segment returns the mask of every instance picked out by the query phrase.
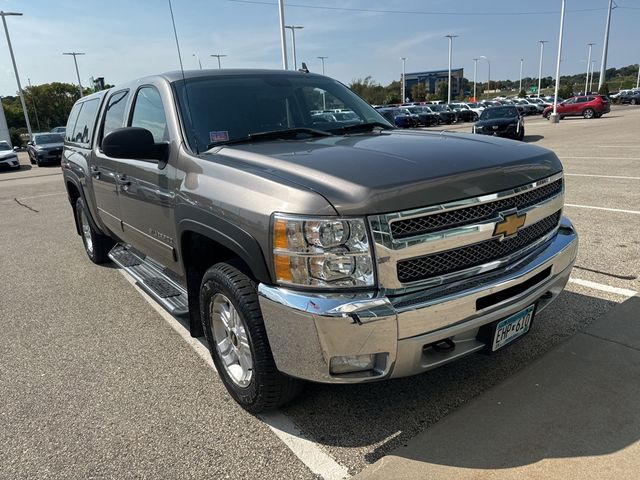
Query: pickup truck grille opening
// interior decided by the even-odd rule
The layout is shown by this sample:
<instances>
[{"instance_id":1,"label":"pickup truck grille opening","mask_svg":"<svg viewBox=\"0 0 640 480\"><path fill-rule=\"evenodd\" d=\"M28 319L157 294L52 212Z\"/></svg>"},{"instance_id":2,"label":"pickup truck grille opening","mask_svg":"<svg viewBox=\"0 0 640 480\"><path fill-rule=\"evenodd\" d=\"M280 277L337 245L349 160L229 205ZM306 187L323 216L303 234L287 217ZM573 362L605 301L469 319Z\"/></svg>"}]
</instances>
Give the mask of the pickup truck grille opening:
<instances>
[{"instance_id":1,"label":"pickup truck grille opening","mask_svg":"<svg viewBox=\"0 0 640 480\"><path fill-rule=\"evenodd\" d=\"M497 238L463 247L398 262L397 267L398 280L403 283L414 282L484 264L512 254L539 240L551 232L557 227L561 217L561 210L530 226L524 228L518 232L516 236L501 241Z\"/></svg>"},{"instance_id":2,"label":"pickup truck grille opening","mask_svg":"<svg viewBox=\"0 0 640 480\"><path fill-rule=\"evenodd\" d=\"M394 239L400 239L434 232L476 223L497 217L499 212L509 210L514 208L523 209L543 202L560 194L563 187L563 178L553 182L508 198L491 202L415 218L394 221L390 225L391 232Z\"/></svg>"},{"instance_id":3,"label":"pickup truck grille opening","mask_svg":"<svg viewBox=\"0 0 640 480\"><path fill-rule=\"evenodd\" d=\"M476 310L480 310L484 309L521 294L540 283L550 276L551 272L551 266L542 271L525 281L519 284L506 289L484 297L482 297L476 300Z\"/></svg>"}]
</instances>

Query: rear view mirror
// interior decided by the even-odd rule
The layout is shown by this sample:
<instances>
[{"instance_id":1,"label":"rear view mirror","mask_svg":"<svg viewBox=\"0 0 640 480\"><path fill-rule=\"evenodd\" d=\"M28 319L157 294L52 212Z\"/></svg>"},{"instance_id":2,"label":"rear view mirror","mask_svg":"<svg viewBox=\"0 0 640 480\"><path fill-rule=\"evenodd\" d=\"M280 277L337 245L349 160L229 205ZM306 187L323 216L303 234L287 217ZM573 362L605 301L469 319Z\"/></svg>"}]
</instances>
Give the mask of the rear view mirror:
<instances>
[{"instance_id":1,"label":"rear view mirror","mask_svg":"<svg viewBox=\"0 0 640 480\"><path fill-rule=\"evenodd\" d=\"M152 133L147 129L136 127L127 127L116 129L105 136L102 142L102 149L105 155L112 158L129 159L152 161L160 163L164 163L168 160L169 143L155 143Z\"/></svg>"}]
</instances>

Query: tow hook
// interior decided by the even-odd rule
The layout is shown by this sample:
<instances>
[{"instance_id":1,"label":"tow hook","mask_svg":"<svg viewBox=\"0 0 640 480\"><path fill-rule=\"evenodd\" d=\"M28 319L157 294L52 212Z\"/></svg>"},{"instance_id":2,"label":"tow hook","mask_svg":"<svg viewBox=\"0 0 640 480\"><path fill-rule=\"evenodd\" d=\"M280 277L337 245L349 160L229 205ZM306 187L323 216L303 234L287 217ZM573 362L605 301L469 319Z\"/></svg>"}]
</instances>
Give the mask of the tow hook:
<instances>
[{"instance_id":1,"label":"tow hook","mask_svg":"<svg viewBox=\"0 0 640 480\"><path fill-rule=\"evenodd\" d=\"M438 352L446 352L454 350L456 345L454 341L450 337L430 344L425 347L425 349L430 347L434 350Z\"/></svg>"}]
</instances>

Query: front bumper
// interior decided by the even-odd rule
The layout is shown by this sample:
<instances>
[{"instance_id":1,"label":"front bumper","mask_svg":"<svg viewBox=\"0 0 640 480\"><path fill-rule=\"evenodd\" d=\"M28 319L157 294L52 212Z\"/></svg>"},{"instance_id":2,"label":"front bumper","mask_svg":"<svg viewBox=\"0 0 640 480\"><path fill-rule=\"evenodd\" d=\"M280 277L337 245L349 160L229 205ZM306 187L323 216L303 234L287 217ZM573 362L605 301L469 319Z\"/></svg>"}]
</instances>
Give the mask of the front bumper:
<instances>
[{"instance_id":1,"label":"front bumper","mask_svg":"<svg viewBox=\"0 0 640 480\"><path fill-rule=\"evenodd\" d=\"M525 259L483 283L463 286L435 296L429 291L391 297L369 293L309 294L263 284L259 286L260 305L277 369L291 376L322 383L354 383L415 375L485 348L485 344L476 338L480 327L513 314L536 302L538 313L559 295L566 285L577 253L578 241L577 234L569 220L564 217L558 234ZM335 374L330 371L331 358L375 353L375 368L355 373ZM446 339L456 347L445 350L432 346Z\"/></svg>"},{"instance_id":2,"label":"front bumper","mask_svg":"<svg viewBox=\"0 0 640 480\"><path fill-rule=\"evenodd\" d=\"M20 166L19 161L17 157L10 157L12 158L8 158L0 160L0 166L7 166L13 168L19 168Z\"/></svg>"}]
</instances>

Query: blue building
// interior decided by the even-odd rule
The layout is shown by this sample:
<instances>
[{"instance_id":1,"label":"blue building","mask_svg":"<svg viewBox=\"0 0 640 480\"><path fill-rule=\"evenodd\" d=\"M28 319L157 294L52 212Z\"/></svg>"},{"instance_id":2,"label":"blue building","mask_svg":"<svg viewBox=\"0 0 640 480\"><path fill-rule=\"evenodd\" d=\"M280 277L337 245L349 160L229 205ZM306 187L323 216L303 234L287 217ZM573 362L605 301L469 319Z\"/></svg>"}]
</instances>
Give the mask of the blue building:
<instances>
[{"instance_id":1,"label":"blue building","mask_svg":"<svg viewBox=\"0 0 640 480\"><path fill-rule=\"evenodd\" d=\"M405 84L406 94L412 101L411 94L411 90L413 86L419 83L425 84L427 92L432 94L437 92L438 86L440 82L448 83L448 69L439 70L409 73L405 73ZM456 97L460 94L460 90L462 86L462 80L464 75L463 68L452 69L451 72L452 83L451 88L452 98Z\"/></svg>"}]
</instances>

